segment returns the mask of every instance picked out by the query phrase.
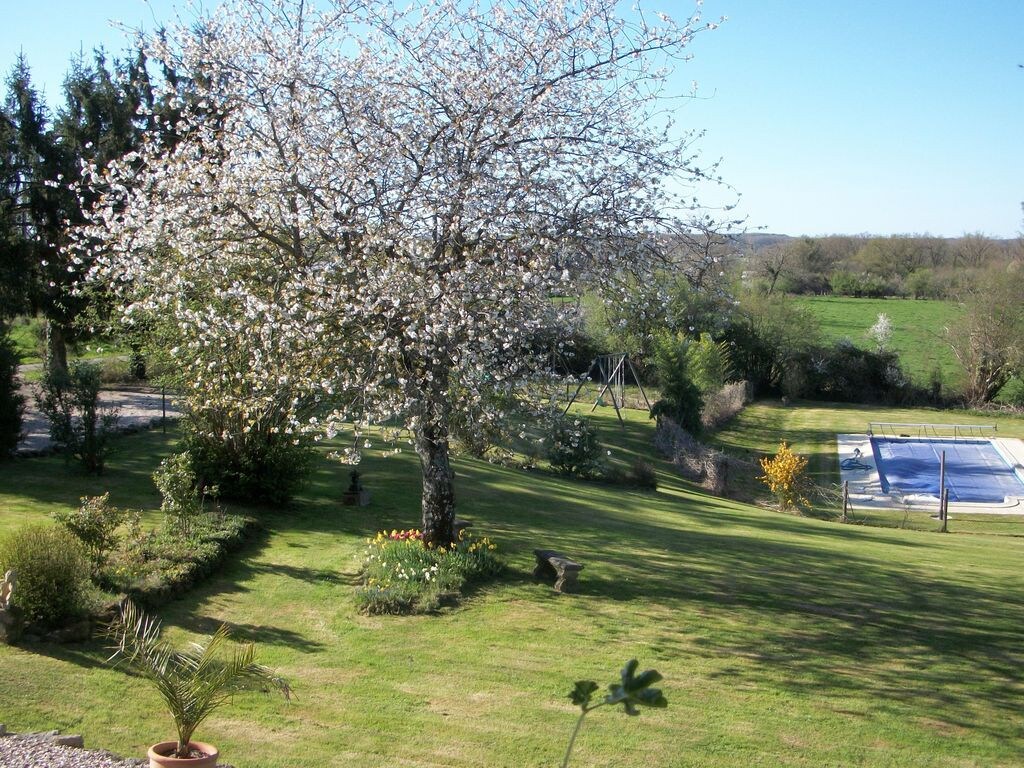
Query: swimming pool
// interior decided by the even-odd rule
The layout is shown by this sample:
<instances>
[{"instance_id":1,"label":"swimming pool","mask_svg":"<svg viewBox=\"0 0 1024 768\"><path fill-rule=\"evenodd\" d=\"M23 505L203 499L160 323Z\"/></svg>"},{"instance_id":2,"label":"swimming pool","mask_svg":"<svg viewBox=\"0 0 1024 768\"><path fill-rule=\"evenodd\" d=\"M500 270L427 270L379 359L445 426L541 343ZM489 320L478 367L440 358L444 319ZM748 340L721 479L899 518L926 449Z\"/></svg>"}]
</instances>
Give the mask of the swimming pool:
<instances>
[{"instance_id":1,"label":"swimming pool","mask_svg":"<svg viewBox=\"0 0 1024 768\"><path fill-rule=\"evenodd\" d=\"M925 494L939 497L940 455L946 451L946 483L951 501L988 503L1003 502L1006 497L1024 498L1024 482L990 440L918 439L871 437L871 445L883 492L890 493L894 488L905 494Z\"/></svg>"}]
</instances>

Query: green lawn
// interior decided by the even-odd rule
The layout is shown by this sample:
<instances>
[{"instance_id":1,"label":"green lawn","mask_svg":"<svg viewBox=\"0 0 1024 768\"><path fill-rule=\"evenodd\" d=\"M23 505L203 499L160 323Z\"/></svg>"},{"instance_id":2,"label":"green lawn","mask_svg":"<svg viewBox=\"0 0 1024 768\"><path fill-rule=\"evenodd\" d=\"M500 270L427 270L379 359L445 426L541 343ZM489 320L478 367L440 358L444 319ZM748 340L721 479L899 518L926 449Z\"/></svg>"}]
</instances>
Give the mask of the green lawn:
<instances>
[{"instance_id":1,"label":"green lawn","mask_svg":"<svg viewBox=\"0 0 1024 768\"><path fill-rule=\"evenodd\" d=\"M917 385L928 386L934 371L939 370L945 387L956 389L962 385L964 375L943 336L943 328L955 319L959 310L955 303L935 300L881 299L823 296L819 297L794 297L794 301L811 310L818 319L826 338L832 340L847 338L859 347L871 348L873 343L865 334L875 323L880 313L888 314L893 326L892 347L899 355L905 371Z\"/></svg>"},{"instance_id":2,"label":"green lawn","mask_svg":"<svg viewBox=\"0 0 1024 768\"><path fill-rule=\"evenodd\" d=\"M462 607L434 617L364 617L353 611L352 591L365 538L379 528L416 526L419 478L415 455L408 451L392 458L368 455L360 468L374 501L363 509L338 504L348 471L324 462L294 509L261 511L268 532L215 579L163 612L173 638L184 639L228 621L240 638L259 641L262 660L291 679L299 697L290 703L256 693L239 695L196 734L221 746L222 759L242 768L322 766L557 766L575 717L566 695L576 679L590 677L604 684L630 656L662 671L669 708L632 718L601 709L589 718L579 739L574 766L891 766L951 768L1019 766L1024 723L1024 652L1019 639L1024 620L1024 538L876 529L787 516L703 495L660 468L658 492L630 491L461 459L455 462L460 513L500 544L513 569L507 581L478 591ZM88 745L137 756L172 730L148 684L105 666L102 646L0 647L0 721L15 731L50 728L83 733ZM86 480L54 458L21 461L0 468L0 532L107 487L115 504L157 505L146 477L174 437L147 433L122 439L103 481ZM718 438L761 451L791 424L814 447L819 424L755 406L748 413L749 438L738 425ZM579 595L560 595L529 577L534 546L562 549L585 563ZM635 411L624 430L601 408L601 430L617 462L649 452L651 422ZM817 417L862 424L868 416L838 407Z\"/></svg>"},{"instance_id":3,"label":"green lawn","mask_svg":"<svg viewBox=\"0 0 1024 768\"><path fill-rule=\"evenodd\" d=\"M38 317L27 317L23 316L16 319L11 326L11 337L21 358L21 364L33 364L43 362L42 355L43 349L42 336L43 320ZM69 358L95 360L127 354L127 350L108 339L97 338L70 345L68 350Z\"/></svg>"},{"instance_id":4,"label":"green lawn","mask_svg":"<svg viewBox=\"0 0 1024 768\"><path fill-rule=\"evenodd\" d=\"M41 362L40 351L41 344L38 334L40 326L39 321L33 318L22 317L17 319L11 326L10 335L21 358L22 363L30 363Z\"/></svg>"}]
</instances>

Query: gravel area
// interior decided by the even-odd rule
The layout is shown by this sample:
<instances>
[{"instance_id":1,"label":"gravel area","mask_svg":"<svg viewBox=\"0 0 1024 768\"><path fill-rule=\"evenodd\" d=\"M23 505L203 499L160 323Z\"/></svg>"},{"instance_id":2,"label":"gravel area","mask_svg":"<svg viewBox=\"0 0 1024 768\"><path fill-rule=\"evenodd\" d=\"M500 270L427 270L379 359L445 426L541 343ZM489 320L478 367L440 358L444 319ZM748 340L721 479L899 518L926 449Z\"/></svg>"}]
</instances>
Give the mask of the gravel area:
<instances>
[{"instance_id":1,"label":"gravel area","mask_svg":"<svg viewBox=\"0 0 1024 768\"><path fill-rule=\"evenodd\" d=\"M164 414L161 390L157 388L124 388L103 390L100 395L101 406L112 407L118 410L118 429L147 427ZM18 454L29 455L47 451L51 446L48 423L36 404L36 385L28 384L21 388L26 404L23 420L23 438L17 449ZM181 414L169 395L166 400L166 414L168 418L178 418Z\"/></svg>"},{"instance_id":2,"label":"gravel area","mask_svg":"<svg viewBox=\"0 0 1024 768\"><path fill-rule=\"evenodd\" d=\"M31 739L8 736L0 739L0 768L136 768L147 765L149 761L142 759L125 759L103 751L58 746Z\"/></svg>"}]
</instances>

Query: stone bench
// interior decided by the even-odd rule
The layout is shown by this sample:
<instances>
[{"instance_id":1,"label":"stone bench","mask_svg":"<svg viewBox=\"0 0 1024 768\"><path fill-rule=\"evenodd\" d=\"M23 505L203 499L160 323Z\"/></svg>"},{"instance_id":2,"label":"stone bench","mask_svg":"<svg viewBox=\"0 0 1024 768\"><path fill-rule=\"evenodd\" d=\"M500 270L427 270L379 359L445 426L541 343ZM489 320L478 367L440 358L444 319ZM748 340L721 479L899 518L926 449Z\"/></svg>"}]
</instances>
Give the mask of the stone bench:
<instances>
[{"instance_id":1,"label":"stone bench","mask_svg":"<svg viewBox=\"0 0 1024 768\"><path fill-rule=\"evenodd\" d=\"M534 553L537 560L537 564L534 570L534 578L541 579L555 577L554 589L561 593L573 591L577 585L578 575L584 566L570 559L563 554L553 550L535 549Z\"/></svg>"}]
</instances>

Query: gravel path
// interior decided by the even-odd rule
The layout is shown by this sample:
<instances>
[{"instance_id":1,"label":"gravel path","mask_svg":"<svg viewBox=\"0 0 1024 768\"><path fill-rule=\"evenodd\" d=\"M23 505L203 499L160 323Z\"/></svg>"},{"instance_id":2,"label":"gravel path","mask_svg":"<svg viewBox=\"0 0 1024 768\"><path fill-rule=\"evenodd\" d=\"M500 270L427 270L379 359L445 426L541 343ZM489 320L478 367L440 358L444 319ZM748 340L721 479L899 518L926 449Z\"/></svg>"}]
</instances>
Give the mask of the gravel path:
<instances>
[{"instance_id":1,"label":"gravel path","mask_svg":"<svg viewBox=\"0 0 1024 768\"><path fill-rule=\"evenodd\" d=\"M148 764L147 760L122 758L103 751L57 746L36 740L9 736L0 739L0 768L137 768Z\"/></svg>"},{"instance_id":2,"label":"gravel path","mask_svg":"<svg viewBox=\"0 0 1024 768\"><path fill-rule=\"evenodd\" d=\"M147 426L163 416L162 397L160 388L135 387L103 390L100 395L100 405L117 408L119 413L118 426L120 429ZM23 430L24 436L17 449L18 455L30 455L49 450L52 444L49 437L49 429L47 420L39 411L36 402L36 384L26 384L21 387L21 392L25 397L26 406L23 421ZM170 419L182 415L168 395L166 402L166 414Z\"/></svg>"}]
</instances>

